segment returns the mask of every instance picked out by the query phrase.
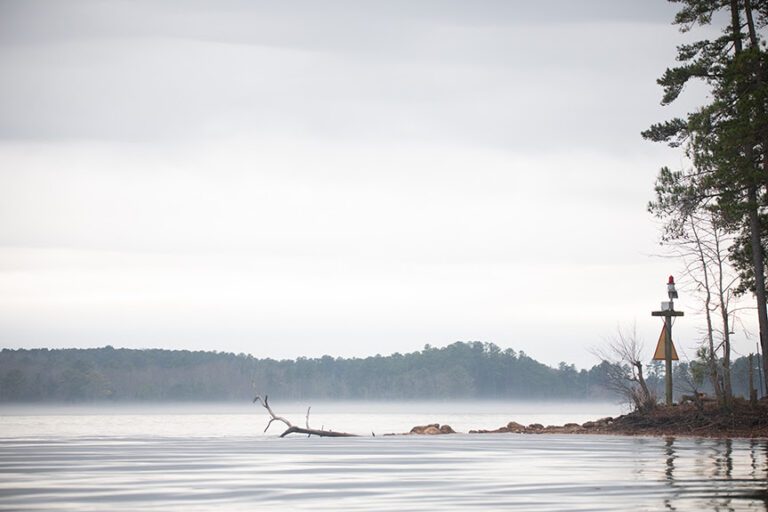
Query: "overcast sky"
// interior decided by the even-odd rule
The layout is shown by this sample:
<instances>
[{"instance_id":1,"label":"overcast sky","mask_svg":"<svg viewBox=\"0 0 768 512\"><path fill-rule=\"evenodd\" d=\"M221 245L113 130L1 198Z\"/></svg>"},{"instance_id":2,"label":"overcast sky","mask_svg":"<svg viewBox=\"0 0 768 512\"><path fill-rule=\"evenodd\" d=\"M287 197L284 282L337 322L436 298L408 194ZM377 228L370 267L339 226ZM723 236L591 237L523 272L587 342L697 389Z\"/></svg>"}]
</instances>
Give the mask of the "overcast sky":
<instances>
[{"instance_id":1,"label":"overcast sky","mask_svg":"<svg viewBox=\"0 0 768 512\"><path fill-rule=\"evenodd\" d=\"M597 362L589 350L613 334L618 324L636 324L650 355L662 324L649 314L665 297L666 276L679 270L679 263L658 257L658 227L646 210L660 165L684 166L681 153L641 140L640 130L694 106L702 98L694 89L674 108L659 107L661 91L654 81L674 60L676 45L690 38L669 25L676 7L662 0L512 1L460 0L240 1L70 1L0 0L0 345L4 347L160 347L247 352L259 357L365 356L478 339L521 350L550 365L564 360L585 368ZM697 340L696 303L683 291L678 306L690 313L677 323L678 345L692 357ZM747 353L755 342L738 333L735 348Z\"/></svg>"}]
</instances>

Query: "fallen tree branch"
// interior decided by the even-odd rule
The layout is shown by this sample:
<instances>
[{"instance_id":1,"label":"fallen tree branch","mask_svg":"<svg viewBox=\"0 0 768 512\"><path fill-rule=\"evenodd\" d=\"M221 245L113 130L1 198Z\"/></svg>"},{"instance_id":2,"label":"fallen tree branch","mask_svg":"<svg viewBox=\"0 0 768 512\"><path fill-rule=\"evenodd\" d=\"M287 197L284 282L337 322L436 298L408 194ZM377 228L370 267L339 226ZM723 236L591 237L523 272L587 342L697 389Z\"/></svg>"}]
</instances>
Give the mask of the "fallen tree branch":
<instances>
[{"instance_id":1,"label":"fallen tree branch","mask_svg":"<svg viewBox=\"0 0 768 512\"><path fill-rule=\"evenodd\" d=\"M280 436L281 438L293 433L306 434L309 436L315 435L321 437L356 437L356 434L326 430L322 429L318 430L309 428L309 416L311 407L307 408L306 421L306 428L299 427L295 426L289 421L283 417L277 416L271 408L268 401L268 395L262 396L258 395L254 398L253 403L259 402L267 411L270 415L270 419L264 431L265 433L274 421L278 421L282 422L288 427Z\"/></svg>"},{"instance_id":2,"label":"fallen tree branch","mask_svg":"<svg viewBox=\"0 0 768 512\"><path fill-rule=\"evenodd\" d=\"M268 411L271 417L264 431L265 433L275 420L283 422L289 428L293 426L289 421L282 417L275 415L268 403L268 395L265 395L263 399L259 394L254 398L253 402L260 402L263 407Z\"/></svg>"},{"instance_id":3,"label":"fallen tree branch","mask_svg":"<svg viewBox=\"0 0 768 512\"><path fill-rule=\"evenodd\" d=\"M307 434L308 436L315 435L321 437L357 437L357 435L355 434L325 430L309 429L295 426L291 426L284 432L280 436L281 438L286 436L292 433Z\"/></svg>"}]
</instances>

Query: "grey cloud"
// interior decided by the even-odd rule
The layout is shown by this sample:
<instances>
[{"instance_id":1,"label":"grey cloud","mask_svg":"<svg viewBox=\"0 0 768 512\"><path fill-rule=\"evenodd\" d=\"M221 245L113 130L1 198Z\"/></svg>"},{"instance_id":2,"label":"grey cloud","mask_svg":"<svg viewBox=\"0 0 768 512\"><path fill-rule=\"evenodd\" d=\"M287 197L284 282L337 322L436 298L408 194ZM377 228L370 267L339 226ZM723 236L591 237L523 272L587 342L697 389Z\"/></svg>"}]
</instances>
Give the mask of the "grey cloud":
<instances>
[{"instance_id":1,"label":"grey cloud","mask_svg":"<svg viewBox=\"0 0 768 512\"><path fill-rule=\"evenodd\" d=\"M282 134L323 138L417 140L516 148L564 147L609 142L626 146L644 126L628 125L612 102L641 97L656 101L657 90L651 78L662 71L653 64L663 44L649 40L656 25L673 34L666 21L670 9L637 2L556 2L533 6L527 2L70 2L31 2L3 3L0 61L9 78L0 84L0 137L11 139L97 139L146 142L213 137L227 133ZM637 32L633 39L622 37L627 30ZM603 22L603 30L596 34L594 25ZM583 121L599 115L601 123Z\"/></svg>"},{"instance_id":2,"label":"grey cloud","mask_svg":"<svg viewBox=\"0 0 768 512\"><path fill-rule=\"evenodd\" d=\"M558 359L577 360L614 321L647 309L659 290L651 275L668 276L669 261L649 262L645 255L656 251L656 233L644 209L657 167L679 157L639 139L639 131L664 116L655 79L671 61L680 35L668 23L676 7L662 0L551 1L453 0L246 1L118 0L80 1L0 0L0 325L4 345L109 343L247 350L249 341L270 339L269 354L312 355L313 343L340 354L352 346L363 355L467 338L508 343L527 352L546 351ZM659 332L654 319L644 314L652 336ZM539 335L543 324L549 325L545 348ZM550 311L557 311L560 325L552 325Z\"/></svg>"},{"instance_id":3,"label":"grey cloud","mask_svg":"<svg viewBox=\"0 0 768 512\"><path fill-rule=\"evenodd\" d=\"M463 26L473 28L508 27L526 25L621 22L669 24L676 9L665 2L640 2L636 0L556 0L545 2L498 0L328 0L320 2L309 0L263 1L241 0L166 1L85 0L62 2L51 0L4 0L0 5L0 42L38 42L88 38L172 36L231 42L307 46L320 47L339 46L351 52L375 44L383 33L390 32L393 36L428 25ZM380 44L384 46L398 45L396 37Z\"/></svg>"}]
</instances>

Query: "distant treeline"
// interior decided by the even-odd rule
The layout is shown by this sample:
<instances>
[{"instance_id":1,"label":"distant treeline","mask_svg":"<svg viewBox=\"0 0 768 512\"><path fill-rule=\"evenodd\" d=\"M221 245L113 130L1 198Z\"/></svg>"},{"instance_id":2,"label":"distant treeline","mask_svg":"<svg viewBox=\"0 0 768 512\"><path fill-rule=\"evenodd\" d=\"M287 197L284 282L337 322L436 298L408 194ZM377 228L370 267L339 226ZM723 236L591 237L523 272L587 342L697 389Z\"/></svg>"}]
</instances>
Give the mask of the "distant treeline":
<instances>
[{"instance_id":1,"label":"distant treeline","mask_svg":"<svg viewBox=\"0 0 768 512\"><path fill-rule=\"evenodd\" d=\"M115 349L110 346L94 349L3 349L0 353L0 402L85 401L227 401L252 399L256 391L284 400L309 399L429 399L474 398L604 399L613 398L605 386L606 362L581 371L564 362L554 369L512 349L503 350L491 343L458 342L442 348L425 346L423 350L406 354L378 355L365 358L300 358L293 360L258 359L251 355L204 351ZM743 358L734 362L734 393L746 395L746 362ZM662 386L661 377L652 370L648 378L652 386Z\"/></svg>"}]
</instances>

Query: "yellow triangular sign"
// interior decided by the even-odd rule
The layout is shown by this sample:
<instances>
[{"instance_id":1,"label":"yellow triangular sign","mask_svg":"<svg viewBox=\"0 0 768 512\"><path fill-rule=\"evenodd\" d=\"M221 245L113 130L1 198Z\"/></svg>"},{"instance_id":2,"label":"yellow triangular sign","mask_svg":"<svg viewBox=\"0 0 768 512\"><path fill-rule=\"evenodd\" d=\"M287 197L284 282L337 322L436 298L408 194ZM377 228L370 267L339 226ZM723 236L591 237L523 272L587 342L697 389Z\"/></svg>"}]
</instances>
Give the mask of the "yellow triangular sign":
<instances>
[{"instance_id":1,"label":"yellow triangular sign","mask_svg":"<svg viewBox=\"0 0 768 512\"><path fill-rule=\"evenodd\" d=\"M665 360L665 353L666 331L666 325L662 325L662 329L657 345L653 358L653 360ZM673 342L671 345L671 359L676 361L680 359L679 358L676 351Z\"/></svg>"}]
</instances>

